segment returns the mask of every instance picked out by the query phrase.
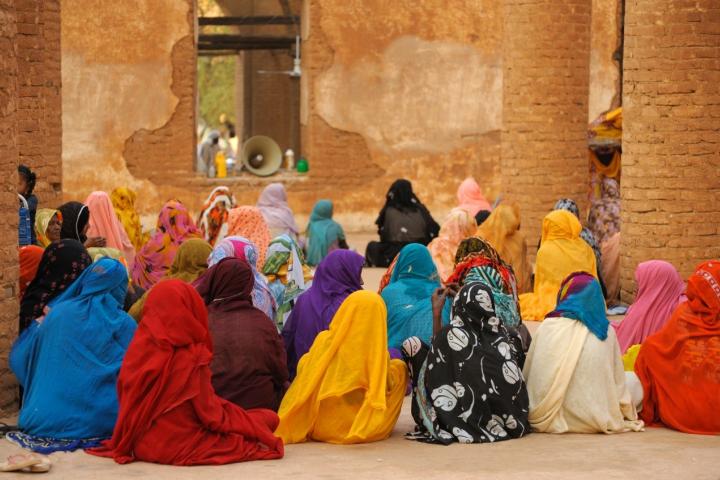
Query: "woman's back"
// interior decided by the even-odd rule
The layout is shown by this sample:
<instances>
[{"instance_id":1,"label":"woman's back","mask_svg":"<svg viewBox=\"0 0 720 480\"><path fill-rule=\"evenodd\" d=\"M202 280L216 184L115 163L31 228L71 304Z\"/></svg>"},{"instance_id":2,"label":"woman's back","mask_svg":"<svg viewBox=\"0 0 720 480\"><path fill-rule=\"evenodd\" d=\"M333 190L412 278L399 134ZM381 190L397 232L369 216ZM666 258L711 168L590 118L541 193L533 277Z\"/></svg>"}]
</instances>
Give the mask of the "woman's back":
<instances>
[{"instance_id":1,"label":"woman's back","mask_svg":"<svg viewBox=\"0 0 720 480\"><path fill-rule=\"evenodd\" d=\"M385 242L398 243L419 243L426 244L429 240L427 237L427 226L423 215L420 209L400 209L393 207L388 207L385 217L385 223L382 230L381 240Z\"/></svg>"}]
</instances>

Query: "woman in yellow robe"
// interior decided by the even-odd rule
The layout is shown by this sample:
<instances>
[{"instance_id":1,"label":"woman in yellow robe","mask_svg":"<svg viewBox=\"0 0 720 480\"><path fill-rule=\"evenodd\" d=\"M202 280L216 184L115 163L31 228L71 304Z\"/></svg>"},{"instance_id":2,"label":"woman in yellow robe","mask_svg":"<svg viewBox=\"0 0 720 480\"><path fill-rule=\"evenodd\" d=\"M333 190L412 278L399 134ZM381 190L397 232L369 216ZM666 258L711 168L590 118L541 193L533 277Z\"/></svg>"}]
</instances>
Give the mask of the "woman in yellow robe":
<instances>
[{"instance_id":1,"label":"woman in yellow robe","mask_svg":"<svg viewBox=\"0 0 720 480\"><path fill-rule=\"evenodd\" d=\"M487 219L477 230L477 236L489 242L500 255L503 260L512 266L517 280L518 293L523 293L531 290L531 282L532 270L527 258L527 248L524 236L520 232L520 215L519 208L515 205L509 205L501 204L495 208Z\"/></svg>"},{"instance_id":2,"label":"woman in yellow robe","mask_svg":"<svg viewBox=\"0 0 720 480\"><path fill-rule=\"evenodd\" d=\"M536 259L534 287L533 292L521 295L519 299L522 319L540 321L556 306L557 295L562 281L572 273L577 272L589 272L597 279L596 259L593 251L584 240L579 237L582 227L577 217L568 211L562 210L555 210L548 214L543 221L541 243Z\"/></svg>"},{"instance_id":3,"label":"woman in yellow robe","mask_svg":"<svg viewBox=\"0 0 720 480\"><path fill-rule=\"evenodd\" d=\"M129 238L135 249L140 250L149 238L149 233L143 233L140 219L135 207L136 193L132 190L126 187L120 187L113 190L110 196L113 207L118 218L122 224Z\"/></svg>"},{"instance_id":4,"label":"woman in yellow robe","mask_svg":"<svg viewBox=\"0 0 720 480\"><path fill-rule=\"evenodd\" d=\"M402 360L390 359L387 346L387 311L382 299L377 293L361 290L350 295L343 303L330 324L330 328L317 336L310 350L299 361L296 378L284 398L279 410L280 424L275 433L286 443L299 443L309 440L340 444L364 443L382 440L389 437L399 416L408 380L407 367Z\"/></svg>"}]
</instances>

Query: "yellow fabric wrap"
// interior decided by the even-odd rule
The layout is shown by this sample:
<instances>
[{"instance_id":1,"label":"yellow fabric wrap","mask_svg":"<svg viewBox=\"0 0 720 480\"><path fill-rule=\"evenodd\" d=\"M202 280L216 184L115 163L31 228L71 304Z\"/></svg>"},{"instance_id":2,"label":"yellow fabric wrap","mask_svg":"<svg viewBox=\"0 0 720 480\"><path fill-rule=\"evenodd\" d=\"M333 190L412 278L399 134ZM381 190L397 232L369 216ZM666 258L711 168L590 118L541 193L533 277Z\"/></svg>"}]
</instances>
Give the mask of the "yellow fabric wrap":
<instances>
[{"instance_id":1,"label":"yellow fabric wrap","mask_svg":"<svg viewBox=\"0 0 720 480\"><path fill-rule=\"evenodd\" d=\"M122 224L132 244L136 250L140 250L149 238L149 234L142 231L142 227L139 216L135 208L136 193L132 190L126 187L120 187L113 190L110 196L115 213Z\"/></svg>"}]
</instances>

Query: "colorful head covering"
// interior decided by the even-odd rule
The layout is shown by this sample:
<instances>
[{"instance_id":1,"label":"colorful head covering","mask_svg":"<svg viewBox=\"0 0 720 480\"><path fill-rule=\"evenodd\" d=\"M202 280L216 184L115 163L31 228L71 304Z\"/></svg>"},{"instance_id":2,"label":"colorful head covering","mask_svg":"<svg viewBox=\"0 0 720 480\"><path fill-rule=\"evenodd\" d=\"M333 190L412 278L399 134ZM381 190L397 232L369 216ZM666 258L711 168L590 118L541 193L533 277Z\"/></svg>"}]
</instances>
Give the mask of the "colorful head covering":
<instances>
[{"instance_id":1,"label":"colorful head covering","mask_svg":"<svg viewBox=\"0 0 720 480\"><path fill-rule=\"evenodd\" d=\"M297 364L300 359L310 348L317 335L328 328L335 314L344 300L352 293L362 288L362 270L365 259L357 253L349 250L337 250L332 252L320 263L315 272L312 284L308 290L299 296L282 330L288 358L288 367L291 379L295 377Z\"/></svg>"},{"instance_id":2,"label":"colorful head covering","mask_svg":"<svg viewBox=\"0 0 720 480\"><path fill-rule=\"evenodd\" d=\"M623 354L629 347L636 344L642 344L646 338L661 329L680 303L686 300L684 295L685 285L680 275L673 265L667 262L658 260L652 260L638 264L635 273L635 277L638 289L636 297L626 316L620 324L613 324Z\"/></svg>"},{"instance_id":3,"label":"colorful head covering","mask_svg":"<svg viewBox=\"0 0 720 480\"><path fill-rule=\"evenodd\" d=\"M249 239L256 246L258 254L258 264L261 268L265 263L266 255L268 246L271 240L270 230L261 212L258 208L250 206L240 206L230 210L228 220L228 236L239 236Z\"/></svg>"},{"instance_id":4,"label":"colorful head covering","mask_svg":"<svg viewBox=\"0 0 720 480\"><path fill-rule=\"evenodd\" d=\"M595 254L597 265L601 265L601 249L592 231L583 225L580 236L593 250ZM556 202L553 210L564 210L568 211L577 217L582 222L577 204L573 199L563 198Z\"/></svg>"},{"instance_id":5,"label":"colorful head covering","mask_svg":"<svg viewBox=\"0 0 720 480\"><path fill-rule=\"evenodd\" d=\"M319 264L328 254L333 248L337 248L339 240L345 240L345 235L341 225L336 222L332 219L333 213L333 203L329 200L319 200L315 205L312 211L307 228L307 261L309 265L315 266Z\"/></svg>"},{"instance_id":6,"label":"colorful head covering","mask_svg":"<svg viewBox=\"0 0 720 480\"><path fill-rule=\"evenodd\" d=\"M459 185L457 193L458 207L467 211L470 215L475 216L480 210L493 210L490 204L483 194L479 185L473 178L468 177Z\"/></svg>"},{"instance_id":7,"label":"colorful head covering","mask_svg":"<svg viewBox=\"0 0 720 480\"><path fill-rule=\"evenodd\" d=\"M18 298L22 299L27 288L36 275L40 262L44 252L43 248L33 245L27 245L29 246L24 246L19 249L19 293Z\"/></svg>"},{"instance_id":8,"label":"colorful head covering","mask_svg":"<svg viewBox=\"0 0 720 480\"><path fill-rule=\"evenodd\" d=\"M86 205L76 201L71 201L62 205L57 209L61 212L62 219L61 238L76 240L83 244L88 239L84 232L85 228L88 224L90 219L90 212Z\"/></svg>"},{"instance_id":9,"label":"colorful head covering","mask_svg":"<svg viewBox=\"0 0 720 480\"><path fill-rule=\"evenodd\" d=\"M278 308L275 319L281 329L294 305L295 299L309 287L312 276L310 270L305 263L304 257L301 250L292 238L285 233L276 238L270 243L267 253L267 258L262 271L268 279L270 288L273 292Z\"/></svg>"},{"instance_id":10,"label":"colorful head covering","mask_svg":"<svg viewBox=\"0 0 720 480\"><path fill-rule=\"evenodd\" d=\"M341 444L362 443L382 440L390 436L399 416L408 380L406 365L400 360L391 360L388 351L386 324L386 310L382 300L376 293L360 290L348 296L332 320L329 330L319 333L309 351L299 362L297 376L284 398L279 411L280 424L275 433L287 443L297 443L312 440ZM328 416L322 412L334 412Z\"/></svg>"},{"instance_id":11,"label":"colorful head covering","mask_svg":"<svg viewBox=\"0 0 720 480\"><path fill-rule=\"evenodd\" d=\"M129 265L132 265L135 255L135 249L116 214L109 196L105 192L99 191L90 193L85 202L90 212L90 217L88 233L89 237L101 237L105 238L107 247L116 249L122 252Z\"/></svg>"},{"instance_id":12,"label":"colorful head covering","mask_svg":"<svg viewBox=\"0 0 720 480\"><path fill-rule=\"evenodd\" d=\"M47 235L47 229L52 219L55 215L59 215L59 219L62 223L62 215L59 210L42 208L37 210L35 218L35 225L34 225L37 241L40 246L44 248L48 246L51 242Z\"/></svg>"},{"instance_id":13,"label":"colorful head covering","mask_svg":"<svg viewBox=\"0 0 720 480\"><path fill-rule=\"evenodd\" d=\"M213 356L213 347L208 325L207 311L201 298L191 286L177 279L160 283L150 294L143 319L126 353L117 383L120 409L111 441L88 453L114 458L119 464L140 460L179 465L220 464L247 460L280 458L283 454L282 442L271 433L278 423L277 414L267 410L246 411L217 397L212 387L210 366Z\"/></svg>"},{"instance_id":14,"label":"colorful head covering","mask_svg":"<svg viewBox=\"0 0 720 480\"><path fill-rule=\"evenodd\" d=\"M149 233L143 233L140 218L135 208L136 192L129 188L125 187L120 187L113 190L110 196L115 213L122 224L132 244L136 250L140 250L149 238Z\"/></svg>"},{"instance_id":15,"label":"colorful head covering","mask_svg":"<svg viewBox=\"0 0 720 480\"><path fill-rule=\"evenodd\" d=\"M609 323L606 314L606 309L601 287L595 277L585 272L575 272L568 276L563 282L558 293L557 307L545 317L560 317L578 320L582 323L599 339L603 341L607 338Z\"/></svg>"},{"instance_id":16,"label":"colorful head covering","mask_svg":"<svg viewBox=\"0 0 720 480\"><path fill-rule=\"evenodd\" d=\"M178 248L186 239L199 237L200 235L186 207L180 202L176 200L171 200L164 205L159 215L155 233L147 243L136 256L132 271L132 280L143 289L147 290L160 280L171 266Z\"/></svg>"},{"instance_id":17,"label":"colorful head covering","mask_svg":"<svg viewBox=\"0 0 720 480\"><path fill-rule=\"evenodd\" d=\"M643 407L640 413L642 419L650 425L661 423L671 428L688 433L716 435L720 434L720 336L720 261L710 260L699 265L689 279L687 289L687 301L680 304L665 325L656 333L648 337L643 343L635 365L635 371L644 387Z\"/></svg>"},{"instance_id":18,"label":"colorful head covering","mask_svg":"<svg viewBox=\"0 0 720 480\"><path fill-rule=\"evenodd\" d=\"M51 243L43 253L36 275L27 288L21 302L19 318L21 332L27 328L33 320L44 315L44 307L51 301L70 286L92 262L91 258L83 245L77 241L66 239Z\"/></svg>"},{"instance_id":19,"label":"colorful head covering","mask_svg":"<svg viewBox=\"0 0 720 480\"><path fill-rule=\"evenodd\" d=\"M225 186L217 186L210 194L206 200L199 217L198 225L206 241L213 245L227 236L229 211L236 207L236 201L229 188Z\"/></svg>"},{"instance_id":20,"label":"colorful head covering","mask_svg":"<svg viewBox=\"0 0 720 480\"><path fill-rule=\"evenodd\" d=\"M283 184L279 183L271 183L261 192L256 206L257 206L269 228L271 229L285 232L295 236L299 235L299 229L294 218L293 213L288 204L288 200L287 193Z\"/></svg>"},{"instance_id":21,"label":"colorful head covering","mask_svg":"<svg viewBox=\"0 0 720 480\"><path fill-rule=\"evenodd\" d=\"M253 272L255 282L252 295L254 306L265 313L270 318L274 320L277 308L277 303L265 277L258 272L257 265L258 258L257 249L253 243L248 239L240 236L230 236L218 242L207 260L210 268L225 258L238 258L248 263Z\"/></svg>"},{"instance_id":22,"label":"colorful head covering","mask_svg":"<svg viewBox=\"0 0 720 480\"><path fill-rule=\"evenodd\" d=\"M437 267L441 279L445 279L453 272L455 255L459 244L463 240L474 235L477 226L474 217L469 214L466 210L459 208L455 208L450 213L443 223L441 227L439 235L427 246Z\"/></svg>"}]
</instances>

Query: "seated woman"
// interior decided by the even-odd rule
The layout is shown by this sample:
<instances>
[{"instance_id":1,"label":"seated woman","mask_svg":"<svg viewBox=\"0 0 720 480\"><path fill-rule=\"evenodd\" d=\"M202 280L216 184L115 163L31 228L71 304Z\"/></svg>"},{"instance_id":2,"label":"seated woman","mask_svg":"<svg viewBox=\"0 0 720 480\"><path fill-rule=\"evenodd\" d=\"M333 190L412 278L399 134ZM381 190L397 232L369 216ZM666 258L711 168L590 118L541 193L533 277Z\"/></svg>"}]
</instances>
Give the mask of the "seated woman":
<instances>
[{"instance_id":1,"label":"seated woman","mask_svg":"<svg viewBox=\"0 0 720 480\"><path fill-rule=\"evenodd\" d=\"M202 239L198 238L190 238L181 244L177 251L170 268L158 283L166 280L175 279L181 280L187 283L192 283L208 269L208 258L211 254L213 250L209 243ZM142 320L143 311L149 292L155 287L151 287L148 291L145 291L139 299L134 303L128 312L138 323Z\"/></svg>"},{"instance_id":2,"label":"seated woman","mask_svg":"<svg viewBox=\"0 0 720 480\"><path fill-rule=\"evenodd\" d=\"M22 299L27 288L35 277L42 258L44 253L44 249L35 245L28 245L19 248L19 277L18 300L22 300Z\"/></svg>"},{"instance_id":3,"label":"seated woman","mask_svg":"<svg viewBox=\"0 0 720 480\"><path fill-rule=\"evenodd\" d=\"M293 213L288 204L288 200L287 193L283 184L279 183L271 183L262 191L256 205L270 230L270 236L273 238L285 234L290 236L294 241L299 242L299 229L295 221Z\"/></svg>"},{"instance_id":4,"label":"seated woman","mask_svg":"<svg viewBox=\"0 0 720 480\"><path fill-rule=\"evenodd\" d=\"M200 233L196 227L186 207L180 202L176 200L171 200L166 203L161 210L158 219L155 233L137 254L132 270L132 281L142 289L147 290L164 277L171 266L180 245L188 239L200 237Z\"/></svg>"},{"instance_id":5,"label":"seated woman","mask_svg":"<svg viewBox=\"0 0 720 480\"><path fill-rule=\"evenodd\" d=\"M212 267L195 282L195 287L207 306L209 327L213 343L214 353L211 365L213 387L217 395L246 409L263 408L277 411L283 396L289 385L287 364L284 344L272 320L253 306L251 296L254 283L253 273L247 262L236 258L225 258Z\"/></svg>"},{"instance_id":6,"label":"seated woman","mask_svg":"<svg viewBox=\"0 0 720 480\"><path fill-rule=\"evenodd\" d=\"M649 425L662 424L685 433L720 435L720 322L720 262L713 260L702 263L689 278L687 289L687 301L680 304L665 325L655 334L647 338L642 345L634 370L642 384L644 394L642 405L641 416Z\"/></svg>"},{"instance_id":7,"label":"seated woman","mask_svg":"<svg viewBox=\"0 0 720 480\"><path fill-rule=\"evenodd\" d=\"M205 202L199 216L198 225L206 240L213 246L228 235L228 221L229 211L236 206L236 201L229 188L225 186L218 186L212 190Z\"/></svg>"},{"instance_id":8,"label":"seated woman","mask_svg":"<svg viewBox=\"0 0 720 480\"><path fill-rule=\"evenodd\" d=\"M10 357L10 365L24 390L23 403L18 422L21 433L8 436L23 447L44 453L61 450L72 450L97 444L97 440L110 437L117 416L118 406L115 384L125 352L135 331L136 323L121 309L128 283L127 271L121 263L112 259L102 259L84 271L70 287L50 304L50 310L44 318L36 319L14 344Z\"/></svg>"},{"instance_id":9,"label":"seated woman","mask_svg":"<svg viewBox=\"0 0 720 480\"><path fill-rule=\"evenodd\" d=\"M19 319L19 332L23 332L36 319L44 316L45 308L49 303L68 288L92 262L87 250L80 242L73 240L60 240L50 244L44 251L34 278L28 286L21 300Z\"/></svg>"},{"instance_id":10,"label":"seated woman","mask_svg":"<svg viewBox=\"0 0 720 480\"><path fill-rule=\"evenodd\" d=\"M530 402L529 421L534 431L549 433L614 433L643 430L643 422L638 419L634 401L627 387L618 342L605 314L605 304L600 285L594 277L588 273L576 272L567 277L561 286L555 310L550 313L535 333L523 372L527 383Z\"/></svg>"},{"instance_id":11,"label":"seated woman","mask_svg":"<svg viewBox=\"0 0 720 480\"><path fill-rule=\"evenodd\" d=\"M588 216L588 223L589 227L593 233L598 244L601 245L616 233L620 231L620 207L621 203L620 194L620 187L617 179L607 177L602 180L601 191L601 198L593 201Z\"/></svg>"},{"instance_id":12,"label":"seated woman","mask_svg":"<svg viewBox=\"0 0 720 480\"><path fill-rule=\"evenodd\" d=\"M438 237L431 241L428 247L441 279L446 279L452 274L454 267L454 260L457 248L461 241L471 236L473 236L477 228L475 218L462 208L455 208L450 213L441 226Z\"/></svg>"},{"instance_id":13,"label":"seated woman","mask_svg":"<svg viewBox=\"0 0 720 480\"><path fill-rule=\"evenodd\" d=\"M176 465L202 465L223 464L243 461L282 458L283 442L272 434L278 423L277 413L263 409L245 411L240 407L216 395L211 384L213 351L211 335L208 329L207 312L202 300L193 287L179 280L170 280L159 284L149 295L144 317L126 353L117 383L120 410L112 437L99 448L88 450L91 454L112 458L122 464L139 461Z\"/></svg>"},{"instance_id":14,"label":"seated woman","mask_svg":"<svg viewBox=\"0 0 720 480\"><path fill-rule=\"evenodd\" d=\"M236 237L237 236L248 239L255 247L257 251L259 269L264 266L266 258L267 250L271 240L270 230L259 209L251 206L240 206L230 210L228 220L228 236Z\"/></svg>"},{"instance_id":15,"label":"seated woman","mask_svg":"<svg viewBox=\"0 0 720 480\"><path fill-rule=\"evenodd\" d=\"M382 440L389 437L399 416L408 379L406 366L402 360L390 359L387 346L385 308L379 295L369 291L359 290L347 297L331 322L329 330L319 333L307 354L302 357L298 365L297 376L284 398L279 411L280 424L276 432L287 443L298 443L310 440L340 444L364 443Z\"/></svg>"},{"instance_id":16,"label":"seated woman","mask_svg":"<svg viewBox=\"0 0 720 480\"><path fill-rule=\"evenodd\" d=\"M79 241L87 248L103 248L107 245L105 239L101 237L88 237L90 214L88 207L80 202L70 201L57 208L60 213L61 223L61 232L60 234L62 239L70 239Z\"/></svg>"},{"instance_id":17,"label":"seated woman","mask_svg":"<svg viewBox=\"0 0 720 480\"><path fill-rule=\"evenodd\" d=\"M419 244L411 244L404 247L398 256L393 268L388 285L380 292L387 308L387 322L388 346L393 349L400 350L404 340L410 337L417 336L424 342L429 343L433 333L433 324L431 296L441 285L437 270L427 247Z\"/></svg>"},{"instance_id":18,"label":"seated woman","mask_svg":"<svg viewBox=\"0 0 720 480\"><path fill-rule=\"evenodd\" d=\"M296 303L283 327L282 333L287 353L287 360L290 379L294 379L296 375L297 365L301 357L308 352L318 334L328 329L333 318L345 299L354 292L363 289L362 270L364 262L364 258L356 252L345 250L338 250L330 253L317 267L312 284L309 289L298 297Z\"/></svg>"},{"instance_id":19,"label":"seated woman","mask_svg":"<svg viewBox=\"0 0 720 480\"><path fill-rule=\"evenodd\" d=\"M437 236L440 228L433 218L428 210L413 193L412 184L407 180L401 179L395 181L386 195L386 202L376 221L380 238L380 242L373 241L368 243L365 256L367 265L373 267L388 267L403 247L412 243L418 243L426 245Z\"/></svg>"},{"instance_id":20,"label":"seated woman","mask_svg":"<svg viewBox=\"0 0 720 480\"><path fill-rule=\"evenodd\" d=\"M254 287L252 293L253 306L265 313L269 318L274 319L277 309L277 303L265 277L257 271L257 249L253 243L246 238L238 236L230 236L217 243L208 260L208 266L211 267L215 265L224 258L237 258L246 262L250 267L254 276Z\"/></svg>"},{"instance_id":21,"label":"seated woman","mask_svg":"<svg viewBox=\"0 0 720 480\"><path fill-rule=\"evenodd\" d=\"M306 243L307 261L308 265L316 266L331 252L337 249L348 249L345 234L341 225L332 219L333 215L333 203L329 200L319 200L315 205L312 211L307 228L306 234L307 236Z\"/></svg>"},{"instance_id":22,"label":"seated woman","mask_svg":"<svg viewBox=\"0 0 720 480\"><path fill-rule=\"evenodd\" d=\"M519 293L531 291L532 269L527 257L527 248L525 239L520 230L520 213L517 206L501 204L493 211L489 217L477 231L477 236L489 242L507 264L511 265L515 274Z\"/></svg>"},{"instance_id":23,"label":"seated woman","mask_svg":"<svg viewBox=\"0 0 720 480\"><path fill-rule=\"evenodd\" d=\"M137 195L132 189L125 187L118 187L112 191L110 196L115 213L122 224L134 248L139 251L149 239L149 234L143 231L141 221L135 207L135 203Z\"/></svg>"},{"instance_id":24,"label":"seated woman","mask_svg":"<svg viewBox=\"0 0 720 480\"><path fill-rule=\"evenodd\" d=\"M458 207L466 211L473 217L481 211L491 211L492 209L490 204L483 194L481 188L474 178L468 177L460 184L457 191Z\"/></svg>"},{"instance_id":25,"label":"seated woman","mask_svg":"<svg viewBox=\"0 0 720 480\"><path fill-rule=\"evenodd\" d=\"M44 208L37 210L34 227L37 243L40 247L45 248L51 243L61 239L62 221L62 215L59 210L49 209Z\"/></svg>"},{"instance_id":26,"label":"seated woman","mask_svg":"<svg viewBox=\"0 0 720 480\"><path fill-rule=\"evenodd\" d=\"M541 243L536 259L534 287L533 292L520 295L520 304L522 319L527 320L541 321L555 308L557 296L561 284L572 272L583 271L588 272L597 278L596 262L594 252L579 236L582 229L580 222L572 213L564 210L556 210L547 214L543 221Z\"/></svg>"},{"instance_id":27,"label":"seated woman","mask_svg":"<svg viewBox=\"0 0 720 480\"><path fill-rule=\"evenodd\" d=\"M128 236L122 224L115 213L109 196L105 192L97 191L90 194L87 198L85 202L90 213L89 226L87 234L92 237L100 237L105 239L105 246L111 248L121 251L128 265L132 268L135 256L135 249Z\"/></svg>"},{"instance_id":28,"label":"seated woman","mask_svg":"<svg viewBox=\"0 0 720 480\"><path fill-rule=\"evenodd\" d=\"M439 322L435 322L435 331L431 348L415 336L403 342L403 354L410 366L413 382L413 395L412 412L418 428L414 438L434 443L449 444L453 442L468 443L486 443L522 437L531 432L528 420L528 393L521 371L523 352L517 348L496 313L492 289L477 282L471 282L462 287L453 303L451 324L441 328Z\"/></svg>"},{"instance_id":29,"label":"seated woman","mask_svg":"<svg viewBox=\"0 0 720 480\"><path fill-rule=\"evenodd\" d=\"M278 306L274 320L281 330L295 303L295 299L310 286L312 279L311 269L306 265L302 251L295 241L288 235L281 235L270 242L266 256L266 260L262 270L263 274L267 277L268 283Z\"/></svg>"}]
</instances>

